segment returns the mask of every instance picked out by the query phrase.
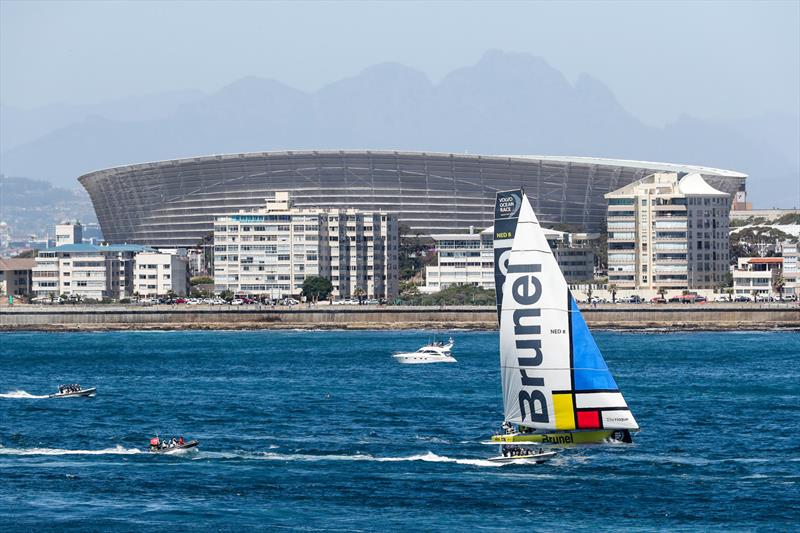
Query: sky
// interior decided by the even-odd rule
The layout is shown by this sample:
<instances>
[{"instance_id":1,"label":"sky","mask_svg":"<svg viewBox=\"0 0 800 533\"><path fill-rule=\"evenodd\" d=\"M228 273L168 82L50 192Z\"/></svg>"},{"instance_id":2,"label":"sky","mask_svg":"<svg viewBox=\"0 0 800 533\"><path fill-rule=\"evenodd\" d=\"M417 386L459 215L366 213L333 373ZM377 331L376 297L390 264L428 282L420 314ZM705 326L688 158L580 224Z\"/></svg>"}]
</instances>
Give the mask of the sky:
<instances>
[{"instance_id":1,"label":"sky","mask_svg":"<svg viewBox=\"0 0 800 533\"><path fill-rule=\"evenodd\" d=\"M800 115L800 1L618 2L320 2L68 2L0 0L0 102L13 107L34 108L57 102L92 104L137 95L192 88L209 93L248 75L275 79L309 92L377 63L397 62L423 71L436 83L454 69L475 63L489 49L528 53L542 57L573 81L584 71L608 85L625 108L649 125L664 125L685 114L700 118L735 119L778 112Z\"/></svg>"}]
</instances>

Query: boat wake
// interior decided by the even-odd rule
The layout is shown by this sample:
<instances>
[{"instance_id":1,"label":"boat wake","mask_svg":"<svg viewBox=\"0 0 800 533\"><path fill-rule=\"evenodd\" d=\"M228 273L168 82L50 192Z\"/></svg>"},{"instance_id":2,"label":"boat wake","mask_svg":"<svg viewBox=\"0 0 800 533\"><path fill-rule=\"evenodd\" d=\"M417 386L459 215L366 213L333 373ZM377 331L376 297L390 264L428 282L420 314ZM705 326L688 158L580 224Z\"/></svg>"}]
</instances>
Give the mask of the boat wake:
<instances>
[{"instance_id":1,"label":"boat wake","mask_svg":"<svg viewBox=\"0 0 800 533\"><path fill-rule=\"evenodd\" d=\"M288 461L306 461L310 462L327 461L363 461L386 462L417 462L415 461L438 463L450 463L464 465L487 467L492 467L503 466L501 464L482 459L456 458L438 455L430 451L426 453L401 457L377 457L367 454L341 455L284 454L269 452L262 452L254 457L263 460Z\"/></svg>"},{"instance_id":2,"label":"boat wake","mask_svg":"<svg viewBox=\"0 0 800 533\"><path fill-rule=\"evenodd\" d=\"M141 450L133 448L128 449L118 445L116 447L97 450L75 450L51 448L7 448L0 446L0 455L34 455L51 456L74 455L130 455L142 453Z\"/></svg>"},{"instance_id":3,"label":"boat wake","mask_svg":"<svg viewBox=\"0 0 800 533\"><path fill-rule=\"evenodd\" d=\"M48 398L48 395L33 395L23 390L17 390L4 393L0 393L0 398L21 399L41 399Z\"/></svg>"}]
</instances>

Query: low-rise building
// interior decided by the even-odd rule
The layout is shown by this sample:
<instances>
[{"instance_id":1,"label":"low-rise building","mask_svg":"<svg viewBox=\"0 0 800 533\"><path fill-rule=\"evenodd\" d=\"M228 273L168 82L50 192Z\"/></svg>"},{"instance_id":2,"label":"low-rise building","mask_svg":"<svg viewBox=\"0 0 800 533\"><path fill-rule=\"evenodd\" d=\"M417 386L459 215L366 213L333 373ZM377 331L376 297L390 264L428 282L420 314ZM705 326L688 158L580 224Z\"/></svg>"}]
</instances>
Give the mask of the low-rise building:
<instances>
[{"instance_id":1,"label":"low-rise building","mask_svg":"<svg viewBox=\"0 0 800 533\"><path fill-rule=\"evenodd\" d=\"M776 281L782 275L783 257L743 257L738 259L737 267L733 272L733 284L734 296L747 296L754 299L762 297L779 297L779 292L775 290Z\"/></svg>"},{"instance_id":2,"label":"low-rise building","mask_svg":"<svg viewBox=\"0 0 800 533\"><path fill-rule=\"evenodd\" d=\"M133 294L144 297L163 296L171 295L184 296L188 294L188 259L185 254L173 253L166 253L155 251L142 251L134 256L134 265Z\"/></svg>"},{"instance_id":3,"label":"low-rise building","mask_svg":"<svg viewBox=\"0 0 800 533\"><path fill-rule=\"evenodd\" d=\"M83 226L78 222L73 223L65 222L64 223L56 225L56 234L55 245L58 246L70 244L81 244L83 241Z\"/></svg>"},{"instance_id":4,"label":"low-rise building","mask_svg":"<svg viewBox=\"0 0 800 533\"><path fill-rule=\"evenodd\" d=\"M35 265L35 259L31 258L18 258L4 259L0 258L0 294L7 296L26 297L31 294L32 284L32 271Z\"/></svg>"},{"instance_id":5,"label":"low-rise building","mask_svg":"<svg viewBox=\"0 0 800 533\"><path fill-rule=\"evenodd\" d=\"M479 233L437 234L431 236L434 241L437 254L437 264L425 267L426 286L420 287L421 292L430 293L437 292L453 285L474 285L487 289L495 289L494 277L493 226ZM593 250L588 246L588 242L600 236L595 234L572 234L544 228L545 236L568 283L572 283L593 279L595 258Z\"/></svg>"},{"instance_id":6,"label":"low-rise building","mask_svg":"<svg viewBox=\"0 0 800 533\"><path fill-rule=\"evenodd\" d=\"M105 298L120 299L130 296L133 291L134 258L137 253L154 250L138 245L112 245L68 244L39 250L32 276L32 296L42 300L58 298L62 294L79 297L85 299L101 300Z\"/></svg>"},{"instance_id":7,"label":"low-rise building","mask_svg":"<svg viewBox=\"0 0 800 533\"><path fill-rule=\"evenodd\" d=\"M384 212L326 208L294 208L287 192L277 192L274 199L266 202L265 208L216 216L214 226L214 278L216 291L228 290L236 294L261 295L277 298L300 294L306 277L321 276L331 281L334 297L351 297L361 290L366 297L391 298L397 294L399 264L398 260L399 228L395 215Z\"/></svg>"},{"instance_id":8,"label":"low-rise building","mask_svg":"<svg viewBox=\"0 0 800 533\"><path fill-rule=\"evenodd\" d=\"M712 187L698 174L656 173L605 195L608 200L608 281L621 289L665 290L698 289L713 289L725 281L728 272L729 256L729 195Z\"/></svg>"}]
</instances>

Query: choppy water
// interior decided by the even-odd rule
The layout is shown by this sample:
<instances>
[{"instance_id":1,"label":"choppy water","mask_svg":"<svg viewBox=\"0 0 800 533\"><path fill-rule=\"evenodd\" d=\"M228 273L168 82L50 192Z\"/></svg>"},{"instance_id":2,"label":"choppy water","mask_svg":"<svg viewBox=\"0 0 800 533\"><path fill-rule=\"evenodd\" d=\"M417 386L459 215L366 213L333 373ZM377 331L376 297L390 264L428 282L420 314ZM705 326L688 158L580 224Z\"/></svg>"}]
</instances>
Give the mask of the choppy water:
<instances>
[{"instance_id":1,"label":"choppy water","mask_svg":"<svg viewBox=\"0 0 800 533\"><path fill-rule=\"evenodd\" d=\"M130 530L153 527L188 530L283 527L332 530L420 529L630 529L743 530L795 528L800 514L800 444L798 440L800 377L800 333L596 334L598 342L642 429L633 444L565 450L550 464L497 466L484 460L498 450L481 444L502 421L496 332L454 332L456 365L397 365L388 356L393 349L415 348L430 337L429 332L261 332L4 333L0 335L0 530L38 529ZM153 432L200 439L201 451L181 456L154 456L144 452ZM41 399L63 381L99 387L94 399Z\"/></svg>"}]
</instances>

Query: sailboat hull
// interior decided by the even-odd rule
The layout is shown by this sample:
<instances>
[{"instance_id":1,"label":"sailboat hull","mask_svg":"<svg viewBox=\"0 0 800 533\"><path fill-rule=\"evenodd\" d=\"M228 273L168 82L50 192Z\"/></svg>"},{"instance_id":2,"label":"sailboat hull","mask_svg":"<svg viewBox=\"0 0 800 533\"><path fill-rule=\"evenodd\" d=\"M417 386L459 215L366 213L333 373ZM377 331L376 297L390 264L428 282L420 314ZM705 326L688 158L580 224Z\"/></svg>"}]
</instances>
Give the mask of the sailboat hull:
<instances>
[{"instance_id":1,"label":"sailboat hull","mask_svg":"<svg viewBox=\"0 0 800 533\"><path fill-rule=\"evenodd\" d=\"M625 437L621 438L616 435L621 430L602 430L600 431L589 431L559 432L543 434L527 433L529 434L511 434L495 435L491 438L492 443L531 443L554 444L583 444L602 443L610 441L618 441L622 442Z\"/></svg>"}]
</instances>

